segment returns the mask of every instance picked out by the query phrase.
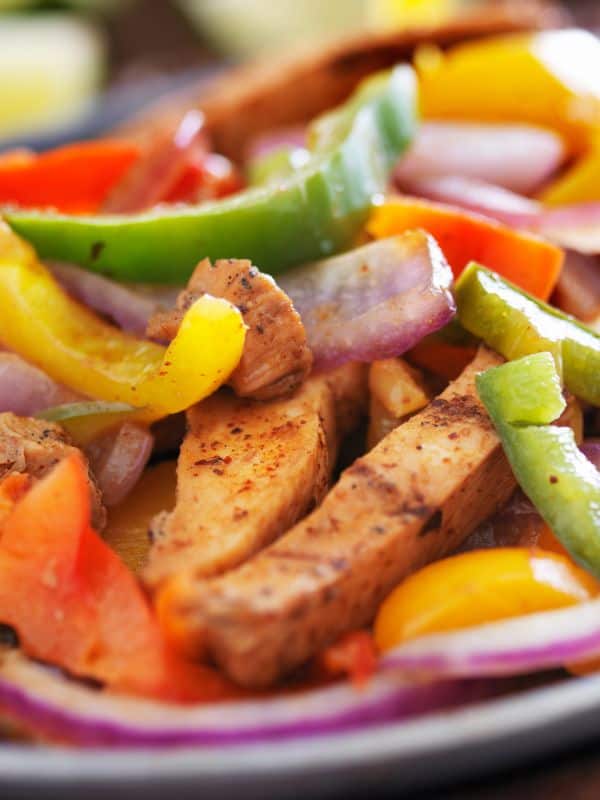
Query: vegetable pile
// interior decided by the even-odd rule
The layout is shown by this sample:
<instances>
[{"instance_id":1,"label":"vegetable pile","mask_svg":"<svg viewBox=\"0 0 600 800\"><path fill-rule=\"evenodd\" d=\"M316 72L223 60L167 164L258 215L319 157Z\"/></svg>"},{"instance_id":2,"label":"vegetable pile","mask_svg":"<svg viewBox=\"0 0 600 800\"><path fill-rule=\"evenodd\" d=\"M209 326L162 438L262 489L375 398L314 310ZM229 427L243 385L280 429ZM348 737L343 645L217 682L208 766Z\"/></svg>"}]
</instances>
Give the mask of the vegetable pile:
<instances>
[{"instance_id":1,"label":"vegetable pile","mask_svg":"<svg viewBox=\"0 0 600 800\"><path fill-rule=\"evenodd\" d=\"M413 63L369 76L336 109L248 141L245 165L214 152L209 118L195 108L141 138L131 133L39 154L16 150L0 157L0 715L31 738L83 746L211 747L340 733L463 706L523 688L532 674L561 670L564 681L597 670L600 657L600 295L599 85L600 41L583 31L561 30L467 41L441 53L430 47L416 53Z\"/></svg>"}]
</instances>

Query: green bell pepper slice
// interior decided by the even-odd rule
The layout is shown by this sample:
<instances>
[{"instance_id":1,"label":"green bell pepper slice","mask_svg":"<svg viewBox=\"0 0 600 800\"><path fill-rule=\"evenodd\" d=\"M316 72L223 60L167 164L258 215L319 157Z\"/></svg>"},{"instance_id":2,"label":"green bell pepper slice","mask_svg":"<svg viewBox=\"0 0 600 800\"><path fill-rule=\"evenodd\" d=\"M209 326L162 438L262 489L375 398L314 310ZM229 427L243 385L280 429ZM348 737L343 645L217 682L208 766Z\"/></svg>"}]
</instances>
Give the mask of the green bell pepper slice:
<instances>
[{"instance_id":1,"label":"green bell pepper slice","mask_svg":"<svg viewBox=\"0 0 600 800\"><path fill-rule=\"evenodd\" d=\"M594 405L600 405L600 336L573 318L533 297L484 267L472 263L465 270L455 284L458 320L462 326L509 360L544 351L552 353L557 369L561 373L565 384L572 393Z\"/></svg>"},{"instance_id":2,"label":"green bell pepper slice","mask_svg":"<svg viewBox=\"0 0 600 800\"><path fill-rule=\"evenodd\" d=\"M367 79L344 105L314 121L308 137L312 156L306 166L283 178L220 201L194 206L164 207L136 215L71 216L49 212L11 211L4 216L13 229L33 244L41 257L73 262L118 279L183 285L201 258L241 257L250 259L262 269L275 273L299 263L315 260L352 246L369 214L372 205L386 188L393 166L414 135L416 124L416 81L411 67L401 66Z\"/></svg>"},{"instance_id":3,"label":"green bell pepper slice","mask_svg":"<svg viewBox=\"0 0 600 800\"><path fill-rule=\"evenodd\" d=\"M545 351L491 369L477 376L476 383L479 395L489 414L501 439L507 457L519 484L572 557L596 576L600 578L600 473L578 448L572 429L551 424L565 407L559 378L552 355Z\"/></svg>"}]
</instances>

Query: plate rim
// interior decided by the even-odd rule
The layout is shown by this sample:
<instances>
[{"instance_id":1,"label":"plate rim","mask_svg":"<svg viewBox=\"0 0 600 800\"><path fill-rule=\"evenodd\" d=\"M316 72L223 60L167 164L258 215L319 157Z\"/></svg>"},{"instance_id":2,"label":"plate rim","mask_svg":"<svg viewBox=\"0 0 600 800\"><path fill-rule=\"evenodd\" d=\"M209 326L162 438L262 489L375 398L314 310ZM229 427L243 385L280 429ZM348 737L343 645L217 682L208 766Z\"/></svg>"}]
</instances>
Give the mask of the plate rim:
<instances>
[{"instance_id":1,"label":"plate rim","mask_svg":"<svg viewBox=\"0 0 600 800\"><path fill-rule=\"evenodd\" d=\"M600 731L600 674L574 679L449 711L438 712L411 720L360 729L348 733L318 736L309 739L215 748L209 747L180 748L88 749L23 745L0 745L0 786L32 785L32 775L49 790L73 788L82 783L108 788L155 778L173 785L193 780L199 788L203 781L279 779L296 774L317 776L321 773L351 769L356 770L393 763L395 768L419 758L434 759L460 753L476 746L479 753L499 745L510 737L526 737L537 730L552 732L560 722L564 736L551 745L567 745L590 735L590 729ZM567 724L591 715L597 720L569 731ZM548 750L541 743L533 741L535 750Z\"/></svg>"}]
</instances>

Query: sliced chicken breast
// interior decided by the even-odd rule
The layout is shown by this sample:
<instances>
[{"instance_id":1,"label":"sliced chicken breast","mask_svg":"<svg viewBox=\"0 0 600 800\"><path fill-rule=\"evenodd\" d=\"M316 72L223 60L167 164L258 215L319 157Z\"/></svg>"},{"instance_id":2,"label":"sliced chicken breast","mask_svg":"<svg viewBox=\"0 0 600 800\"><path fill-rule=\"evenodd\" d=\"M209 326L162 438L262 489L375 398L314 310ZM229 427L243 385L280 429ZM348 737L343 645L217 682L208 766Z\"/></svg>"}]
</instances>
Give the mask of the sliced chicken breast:
<instances>
[{"instance_id":1,"label":"sliced chicken breast","mask_svg":"<svg viewBox=\"0 0 600 800\"><path fill-rule=\"evenodd\" d=\"M341 438L356 425L366 407L366 367L350 364L324 375L312 377L291 397L266 403L240 399L229 393L216 394L188 412L189 431L184 441L178 463L177 503L173 512L159 517L153 525L154 542L143 575L147 584L154 589L165 580L187 573L195 579L217 575L235 567L274 540L323 499L328 486Z\"/></svg>"},{"instance_id":2,"label":"sliced chicken breast","mask_svg":"<svg viewBox=\"0 0 600 800\"><path fill-rule=\"evenodd\" d=\"M162 607L166 619L171 615L190 641L201 643L227 674L243 685L255 687L267 685L292 670L344 632L371 622L382 600L399 581L417 568L454 550L482 520L499 508L513 492L516 483L489 418L478 398L474 381L477 373L501 362L501 358L483 348L461 376L427 407L391 433L347 470L319 507L284 536L236 570L212 581L184 579L165 588Z\"/></svg>"}]
</instances>

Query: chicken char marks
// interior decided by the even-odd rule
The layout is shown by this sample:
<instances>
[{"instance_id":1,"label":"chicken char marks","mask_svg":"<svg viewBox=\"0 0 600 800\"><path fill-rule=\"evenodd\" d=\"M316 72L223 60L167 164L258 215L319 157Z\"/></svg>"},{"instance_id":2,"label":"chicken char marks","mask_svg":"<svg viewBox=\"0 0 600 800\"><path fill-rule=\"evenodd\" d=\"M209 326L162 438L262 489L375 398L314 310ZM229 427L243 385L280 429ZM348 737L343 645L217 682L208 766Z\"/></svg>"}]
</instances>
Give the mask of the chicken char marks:
<instances>
[{"instance_id":1,"label":"chicken char marks","mask_svg":"<svg viewBox=\"0 0 600 800\"><path fill-rule=\"evenodd\" d=\"M247 260L230 259L217 261L213 264L205 258L196 268L186 289L179 296L175 310L157 313L150 321L147 332L150 338L169 341L174 338L186 310L204 293L224 298L238 307L248 328L242 359L230 378L229 383L238 396L266 400L289 394L300 385L310 372L312 365L312 354L307 344L305 331L302 322L291 301L270 276L263 274Z\"/></svg>"},{"instance_id":2,"label":"chicken char marks","mask_svg":"<svg viewBox=\"0 0 600 800\"><path fill-rule=\"evenodd\" d=\"M188 412L189 431L184 441L178 461L177 505L172 513L159 515L152 527L153 543L143 576L147 585L154 590L174 576L211 577L236 567L283 533L322 499L328 488L340 441L358 422L366 406L367 385L365 365L348 364L328 374L311 377L292 396L264 403L235 397L231 392L220 392Z\"/></svg>"},{"instance_id":3,"label":"chicken char marks","mask_svg":"<svg viewBox=\"0 0 600 800\"><path fill-rule=\"evenodd\" d=\"M511 494L516 484L490 420L478 398L474 381L477 373L502 361L499 357L484 348L458 379L424 410L386 436L371 452L356 461L344 474L317 509L277 541L237 569L213 580L182 580L168 587L168 613L230 676L243 685L254 687L269 685L306 660L344 632L371 622L382 600L401 579L418 568L453 551L481 521L502 505Z\"/></svg>"}]
</instances>

